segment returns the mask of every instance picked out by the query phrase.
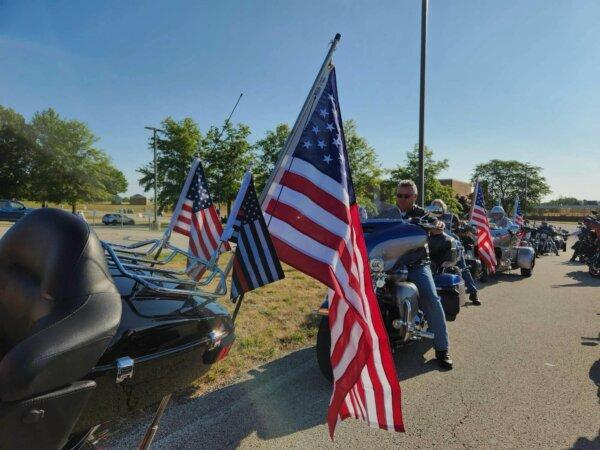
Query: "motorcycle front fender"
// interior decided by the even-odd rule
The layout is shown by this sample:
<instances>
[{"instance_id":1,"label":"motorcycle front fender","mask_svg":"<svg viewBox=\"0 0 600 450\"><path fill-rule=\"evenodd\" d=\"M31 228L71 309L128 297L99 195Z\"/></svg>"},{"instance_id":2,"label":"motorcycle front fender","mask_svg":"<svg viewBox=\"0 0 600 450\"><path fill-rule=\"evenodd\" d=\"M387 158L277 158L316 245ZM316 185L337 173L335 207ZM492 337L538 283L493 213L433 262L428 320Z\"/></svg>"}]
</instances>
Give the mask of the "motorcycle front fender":
<instances>
[{"instance_id":1,"label":"motorcycle front fender","mask_svg":"<svg viewBox=\"0 0 600 450\"><path fill-rule=\"evenodd\" d=\"M529 247L516 247L517 253L517 259L516 264L518 268L523 269L532 269L535 263L535 252L533 248Z\"/></svg>"}]
</instances>

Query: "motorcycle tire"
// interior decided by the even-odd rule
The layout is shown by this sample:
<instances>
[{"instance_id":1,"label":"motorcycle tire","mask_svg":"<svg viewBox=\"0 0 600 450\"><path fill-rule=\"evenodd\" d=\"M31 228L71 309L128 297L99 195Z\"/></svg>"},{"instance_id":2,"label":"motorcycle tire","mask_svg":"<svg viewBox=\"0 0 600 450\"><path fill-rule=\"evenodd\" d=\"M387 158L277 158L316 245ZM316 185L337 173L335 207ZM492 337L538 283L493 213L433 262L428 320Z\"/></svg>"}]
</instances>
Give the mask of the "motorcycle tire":
<instances>
[{"instance_id":1,"label":"motorcycle tire","mask_svg":"<svg viewBox=\"0 0 600 450\"><path fill-rule=\"evenodd\" d=\"M316 351L319 368L324 378L331 382L333 381L333 374L330 357L331 337L328 317L324 315L321 319L317 335Z\"/></svg>"}]
</instances>

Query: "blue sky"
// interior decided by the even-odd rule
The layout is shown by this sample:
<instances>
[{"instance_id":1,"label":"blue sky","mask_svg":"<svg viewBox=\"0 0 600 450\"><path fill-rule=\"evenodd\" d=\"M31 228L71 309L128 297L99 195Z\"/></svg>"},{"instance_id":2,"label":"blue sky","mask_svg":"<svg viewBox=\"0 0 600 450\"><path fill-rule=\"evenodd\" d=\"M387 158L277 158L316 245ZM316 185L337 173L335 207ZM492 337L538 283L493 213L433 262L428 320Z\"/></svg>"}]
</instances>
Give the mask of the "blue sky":
<instances>
[{"instance_id":1,"label":"blue sky","mask_svg":"<svg viewBox=\"0 0 600 450\"><path fill-rule=\"evenodd\" d=\"M254 141L279 122L293 123L333 35L339 31L343 36L335 58L343 117L356 119L360 131L376 149L384 166L393 167L418 140L418 117L420 0L388 1L196 1L10 2L0 0L0 104L14 108L29 118L36 111L53 106L63 117L81 119L100 137L99 147L108 152L130 182L129 194L140 192L135 169L149 160L146 125L157 125L168 115L179 120L189 115L205 129L224 120L240 92L245 94L233 120L250 124ZM552 198L561 195L600 200L600 35L600 2L593 0L462 1L430 0L427 73L426 142L439 158L448 158L451 166L444 176L467 180L475 164L494 158L523 160L542 166L553 191Z\"/></svg>"}]
</instances>

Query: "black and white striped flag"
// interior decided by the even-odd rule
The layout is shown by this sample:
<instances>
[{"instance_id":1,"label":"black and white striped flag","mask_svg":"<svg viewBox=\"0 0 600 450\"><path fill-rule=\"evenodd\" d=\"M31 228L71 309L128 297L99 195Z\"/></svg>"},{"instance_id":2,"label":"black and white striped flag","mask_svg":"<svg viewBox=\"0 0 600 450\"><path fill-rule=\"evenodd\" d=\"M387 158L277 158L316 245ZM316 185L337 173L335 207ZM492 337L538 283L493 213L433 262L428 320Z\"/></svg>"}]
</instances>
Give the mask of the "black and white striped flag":
<instances>
[{"instance_id":1,"label":"black and white striped flag","mask_svg":"<svg viewBox=\"0 0 600 450\"><path fill-rule=\"evenodd\" d=\"M257 288L284 278L284 274L279 260L271 239L255 190L251 173L247 172L244 176L241 187L230 214L222 240L235 242L237 246L234 256L232 278L231 299Z\"/></svg>"}]
</instances>

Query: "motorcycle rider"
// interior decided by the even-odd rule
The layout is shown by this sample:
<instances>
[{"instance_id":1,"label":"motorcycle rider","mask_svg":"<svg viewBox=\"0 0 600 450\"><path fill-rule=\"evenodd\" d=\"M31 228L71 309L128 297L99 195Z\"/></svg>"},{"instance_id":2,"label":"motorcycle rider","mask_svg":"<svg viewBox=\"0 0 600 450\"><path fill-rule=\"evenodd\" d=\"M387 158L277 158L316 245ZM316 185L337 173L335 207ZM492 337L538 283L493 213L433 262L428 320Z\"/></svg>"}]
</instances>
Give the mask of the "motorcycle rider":
<instances>
[{"instance_id":1,"label":"motorcycle rider","mask_svg":"<svg viewBox=\"0 0 600 450\"><path fill-rule=\"evenodd\" d=\"M514 223L506 216L506 213L503 207L498 204L491 209L490 213L491 219L491 223L498 228L507 228Z\"/></svg>"},{"instance_id":2,"label":"motorcycle rider","mask_svg":"<svg viewBox=\"0 0 600 450\"><path fill-rule=\"evenodd\" d=\"M434 344L436 359L441 367L450 370L454 366L449 351L449 340L443 308L435 286L429 262L425 260L419 265L408 267L408 281L412 282L418 287L420 303L427 318L431 330L434 334ZM415 204L417 196L417 185L411 180L403 180L398 183L396 194L396 206L381 213L377 218L398 219L417 219L426 215L426 211ZM437 220L435 229L432 234L443 234L444 223Z\"/></svg>"},{"instance_id":3,"label":"motorcycle rider","mask_svg":"<svg viewBox=\"0 0 600 450\"><path fill-rule=\"evenodd\" d=\"M469 268L464 257L464 251L460 251L460 255L456 266L461 270L461 275L465 283L466 290L469 295L469 300L475 305L482 305L478 297L478 291ZM431 202L431 205L440 207L443 211L442 219L447 224L454 224L458 225L459 222L457 217L453 214L448 212L447 206L443 200L439 199L436 199ZM446 233L460 242L460 239L453 232L452 227L447 225L445 229Z\"/></svg>"}]
</instances>

